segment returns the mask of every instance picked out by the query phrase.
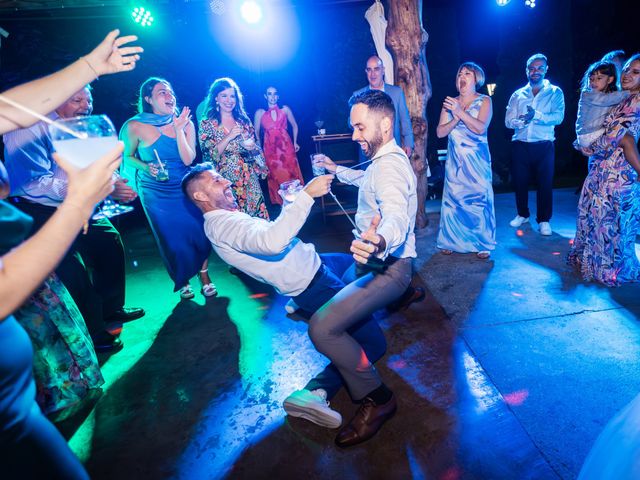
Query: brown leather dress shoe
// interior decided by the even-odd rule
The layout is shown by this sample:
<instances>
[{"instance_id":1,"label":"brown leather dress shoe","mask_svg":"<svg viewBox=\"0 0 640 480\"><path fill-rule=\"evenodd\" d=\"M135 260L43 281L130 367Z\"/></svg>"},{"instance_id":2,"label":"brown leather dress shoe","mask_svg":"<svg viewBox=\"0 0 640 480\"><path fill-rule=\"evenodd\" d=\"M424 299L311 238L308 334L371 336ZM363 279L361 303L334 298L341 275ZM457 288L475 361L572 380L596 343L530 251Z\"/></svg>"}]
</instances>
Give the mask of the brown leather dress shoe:
<instances>
[{"instance_id":1,"label":"brown leather dress shoe","mask_svg":"<svg viewBox=\"0 0 640 480\"><path fill-rule=\"evenodd\" d=\"M397 409L397 403L394 395L391 398L386 404L378 405L369 397L365 398L354 416L351 420L338 434L335 440L336 445L340 447L346 447L358 444L366 441L374 436L386 421L390 419L395 413Z\"/></svg>"}]
</instances>

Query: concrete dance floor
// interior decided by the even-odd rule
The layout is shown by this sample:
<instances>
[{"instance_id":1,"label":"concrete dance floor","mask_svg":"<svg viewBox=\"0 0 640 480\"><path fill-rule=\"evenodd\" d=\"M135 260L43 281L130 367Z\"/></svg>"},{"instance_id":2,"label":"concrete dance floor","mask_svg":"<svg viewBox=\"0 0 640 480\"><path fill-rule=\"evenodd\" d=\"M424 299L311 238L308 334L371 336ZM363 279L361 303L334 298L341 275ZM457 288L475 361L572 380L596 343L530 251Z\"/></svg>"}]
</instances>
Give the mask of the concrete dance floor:
<instances>
[{"instance_id":1,"label":"concrete dance floor","mask_svg":"<svg viewBox=\"0 0 640 480\"><path fill-rule=\"evenodd\" d=\"M427 299L402 312L378 314L389 342L387 355L377 364L382 376L398 397L399 411L370 442L343 451L333 445L335 432L285 415L280 404L289 393L299 388L327 362L309 343L304 318L284 314L285 299L245 276L235 276L214 256L210 270L220 296L207 301L199 294L193 301L180 301L162 265L152 237L141 216L121 220L128 261L127 305L145 307L147 316L124 327L124 351L102 358L107 383L99 399L59 425L94 479L215 479L219 478L320 479L575 479L592 443L611 416L640 392L640 296L637 284L611 289L583 282L563 261L575 229L576 198L572 190L555 190L554 235L541 238L535 225L516 230L507 226L514 213L513 194L496 195L498 248L488 261L471 255L443 256L434 249L438 220L437 205L431 205L430 226L419 234L414 282L427 288ZM331 217L325 225L317 212L300 236L315 243L320 251L345 251L350 242L349 223L342 217ZM343 390L331 404L348 420L356 408Z\"/></svg>"}]
</instances>

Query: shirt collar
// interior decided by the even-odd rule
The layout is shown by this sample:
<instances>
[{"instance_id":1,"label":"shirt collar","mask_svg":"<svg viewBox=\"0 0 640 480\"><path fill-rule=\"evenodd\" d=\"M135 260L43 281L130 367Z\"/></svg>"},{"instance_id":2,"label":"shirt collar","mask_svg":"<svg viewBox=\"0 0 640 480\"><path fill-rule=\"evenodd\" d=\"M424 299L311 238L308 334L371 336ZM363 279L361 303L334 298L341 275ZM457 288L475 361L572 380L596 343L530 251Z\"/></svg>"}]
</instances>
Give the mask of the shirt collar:
<instances>
[{"instance_id":1,"label":"shirt collar","mask_svg":"<svg viewBox=\"0 0 640 480\"><path fill-rule=\"evenodd\" d=\"M230 214L236 212L237 212L237 210L233 211L231 211L223 209L217 209L206 212L203 215L205 219L223 215Z\"/></svg>"},{"instance_id":2,"label":"shirt collar","mask_svg":"<svg viewBox=\"0 0 640 480\"><path fill-rule=\"evenodd\" d=\"M400 149L396 142L394 137L391 140L384 145L379 149L371 160L373 161L382 156L392 152L392 151Z\"/></svg>"}]
</instances>

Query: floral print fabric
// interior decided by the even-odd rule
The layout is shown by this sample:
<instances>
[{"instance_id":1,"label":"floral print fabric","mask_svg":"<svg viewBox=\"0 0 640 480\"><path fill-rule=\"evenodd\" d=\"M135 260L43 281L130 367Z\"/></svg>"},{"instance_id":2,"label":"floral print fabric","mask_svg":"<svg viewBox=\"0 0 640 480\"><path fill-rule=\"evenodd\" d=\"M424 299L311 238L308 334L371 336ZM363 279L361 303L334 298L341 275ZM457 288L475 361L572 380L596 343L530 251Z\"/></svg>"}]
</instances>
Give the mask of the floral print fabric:
<instances>
[{"instance_id":1,"label":"floral print fabric","mask_svg":"<svg viewBox=\"0 0 640 480\"><path fill-rule=\"evenodd\" d=\"M583 186L578 208L577 230L573 245L568 256L568 262L579 268L585 280L594 280L609 286L614 286L622 283L640 280L640 263L635 252L635 240L640 228L640 185L637 181L637 174L625 158L622 148L618 147L620 141L627 132L637 140L640 134L640 92L627 98L611 111L604 123L605 132L591 147L591 168Z\"/></svg>"},{"instance_id":2,"label":"floral print fabric","mask_svg":"<svg viewBox=\"0 0 640 480\"><path fill-rule=\"evenodd\" d=\"M31 339L34 351L34 375L37 389L36 400L43 412L49 414L74 405L84 398L90 390L100 387L104 382L92 342L81 314L70 295L60 280L52 273L43 284L14 315Z\"/></svg>"},{"instance_id":3,"label":"floral print fabric","mask_svg":"<svg viewBox=\"0 0 640 480\"><path fill-rule=\"evenodd\" d=\"M240 210L251 216L269 219L268 213L259 181L259 177L266 178L268 171L261 151L255 156L242 147L241 143L243 136L239 136L230 141L223 153L219 154L216 146L228 134L223 126L215 119L203 119L200 124L199 140L204 160L213 164L220 175L233 183L233 190ZM255 139L254 127L250 124L244 125L239 125L243 127L245 136L250 136Z\"/></svg>"}]
</instances>

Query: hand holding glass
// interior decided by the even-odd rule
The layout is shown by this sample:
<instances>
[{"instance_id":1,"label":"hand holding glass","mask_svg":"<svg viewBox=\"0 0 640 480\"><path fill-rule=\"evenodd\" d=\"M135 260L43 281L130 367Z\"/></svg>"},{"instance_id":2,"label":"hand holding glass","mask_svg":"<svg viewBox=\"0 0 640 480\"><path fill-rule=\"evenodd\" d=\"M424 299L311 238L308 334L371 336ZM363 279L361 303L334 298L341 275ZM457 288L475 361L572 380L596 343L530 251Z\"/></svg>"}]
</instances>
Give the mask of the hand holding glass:
<instances>
[{"instance_id":1,"label":"hand holding glass","mask_svg":"<svg viewBox=\"0 0 640 480\"><path fill-rule=\"evenodd\" d=\"M313 175L316 176L325 175L325 169L323 160L325 155L316 153L310 155Z\"/></svg>"}]
</instances>

